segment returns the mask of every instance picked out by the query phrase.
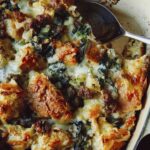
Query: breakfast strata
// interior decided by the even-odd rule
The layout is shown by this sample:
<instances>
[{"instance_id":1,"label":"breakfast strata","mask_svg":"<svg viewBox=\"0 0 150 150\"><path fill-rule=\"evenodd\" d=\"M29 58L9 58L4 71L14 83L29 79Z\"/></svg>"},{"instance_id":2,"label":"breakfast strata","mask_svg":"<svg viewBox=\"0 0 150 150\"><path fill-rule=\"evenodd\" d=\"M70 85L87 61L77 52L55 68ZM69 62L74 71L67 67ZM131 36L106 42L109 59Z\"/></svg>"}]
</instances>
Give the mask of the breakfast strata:
<instances>
[{"instance_id":1,"label":"breakfast strata","mask_svg":"<svg viewBox=\"0 0 150 150\"><path fill-rule=\"evenodd\" d=\"M96 41L92 32L90 25L82 22L82 18L73 4L73 0L0 0L0 96L0 150L5 150L9 149L16 150L120 150L130 138L132 130L136 122L136 112L142 108L142 98L147 86L147 77L149 62L149 58L145 52L144 44L131 40L128 44L122 54L118 54L113 48L103 45Z\"/></svg>"}]
</instances>

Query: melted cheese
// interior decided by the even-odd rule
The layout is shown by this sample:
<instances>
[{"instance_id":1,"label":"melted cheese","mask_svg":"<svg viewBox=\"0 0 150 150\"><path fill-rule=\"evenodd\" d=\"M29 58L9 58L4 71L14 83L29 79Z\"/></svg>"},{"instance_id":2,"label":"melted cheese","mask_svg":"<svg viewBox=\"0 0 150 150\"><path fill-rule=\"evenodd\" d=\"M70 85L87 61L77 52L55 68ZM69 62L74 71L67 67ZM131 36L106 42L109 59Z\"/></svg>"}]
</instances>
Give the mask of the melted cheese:
<instances>
[{"instance_id":1,"label":"melted cheese","mask_svg":"<svg viewBox=\"0 0 150 150\"><path fill-rule=\"evenodd\" d=\"M102 110L101 105L102 107L102 102L99 100L93 99L89 99L91 100L85 100L84 102L84 106L83 108L79 108L79 109L76 114L76 118L79 120L85 121L90 120L94 119L92 118L97 118L99 117L101 113L101 108Z\"/></svg>"},{"instance_id":2,"label":"melted cheese","mask_svg":"<svg viewBox=\"0 0 150 150\"><path fill-rule=\"evenodd\" d=\"M14 150L24 150L30 147L32 143L33 133L34 133L33 128L29 128L25 129L23 127L14 125L8 125L4 128L6 128L9 135L8 136L8 144L10 144Z\"/></svg>"},{"instance_id":3,"label":"melted cheese","mask_svg":"<svg viewBox=\"0 0 150 150\"><path fill-rule=\"evenodd\" d=\"M21 11L22 12L25 14L29 15L33 17L37 17L35 16L40 15L44 13L44 7L38 2L33 3L33 4L34 5L30 6L28 1L26 0L20 0L18 4Z\"/></svg>"}]
</instances>

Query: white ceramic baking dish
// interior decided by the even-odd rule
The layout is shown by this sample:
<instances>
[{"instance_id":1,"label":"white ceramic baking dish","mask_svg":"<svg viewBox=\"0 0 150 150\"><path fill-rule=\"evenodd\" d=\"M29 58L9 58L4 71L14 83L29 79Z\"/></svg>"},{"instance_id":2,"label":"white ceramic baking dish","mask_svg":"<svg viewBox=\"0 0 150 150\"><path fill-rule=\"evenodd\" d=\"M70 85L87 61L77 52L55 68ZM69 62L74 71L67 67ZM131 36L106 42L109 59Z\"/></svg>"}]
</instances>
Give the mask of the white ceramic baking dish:
<instances>
[{"instance_id":1,"label":"white ceramic baking dish","mask_svg":"<svg viewBox=\"0 0 150 150\"><path fill-rule=\"evenodd\" d=\"M112 8L112 10L117 16L123 26L129 31L137 34L147 36L145 37L150 37L150 0L120 0L118 4ZM139 118L137 124L130 141L128 144L126 149L129 150L136 150L138 144L142 137L150 133L150 87L149 85L145 99L143 103L143 108L141 112L140 113ZM123 37L119 39L118 39L113 42L114 48L115 46L118 51L121 51L126 43L128 39L124 37ZM150 53L150 45L147 45L147 52ZM149 71L149 75L150 77L150 73Z\"/></svg>"}]
</instances>

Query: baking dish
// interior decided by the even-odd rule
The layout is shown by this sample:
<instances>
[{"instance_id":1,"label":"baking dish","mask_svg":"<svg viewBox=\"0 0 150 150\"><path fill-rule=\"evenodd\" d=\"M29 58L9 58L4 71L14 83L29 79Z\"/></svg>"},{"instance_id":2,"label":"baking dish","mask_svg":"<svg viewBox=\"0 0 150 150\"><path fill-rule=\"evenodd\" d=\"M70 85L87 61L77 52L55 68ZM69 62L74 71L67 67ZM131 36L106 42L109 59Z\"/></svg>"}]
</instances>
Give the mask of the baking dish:
<instances>
[{"instance_id":1,"label":"baking dish","mask_svg":"<svg viewBox=\"0 0 150 150\"><path fill-rule=\"evenodd\" d=\"M148 0L142 0L144 1L138 0L131 0L133 1L126 0L122 0L115 6L113 6L112 10L117 16L119 20L123 25L126 29L132 32L137 34L147 36L145 37L150 37L150 18L149 11L150 1ZM147 91L147 93L145 93L145 97L143 99L143 108L140 113L139 116L139 120L138 118L137 124L129 143L128 144L126 149L129 150L136 150L137 147L140 140L146 135L150 133L150 118L149 114L150 110L150 86L148 86ZM125 45L128 40L127 38L123 37L119 39L118 39L113 42L114 47L119 51L121 51ZM147 45L147 53L150 53L150 45Z\"/></svg>"}]
</instances>

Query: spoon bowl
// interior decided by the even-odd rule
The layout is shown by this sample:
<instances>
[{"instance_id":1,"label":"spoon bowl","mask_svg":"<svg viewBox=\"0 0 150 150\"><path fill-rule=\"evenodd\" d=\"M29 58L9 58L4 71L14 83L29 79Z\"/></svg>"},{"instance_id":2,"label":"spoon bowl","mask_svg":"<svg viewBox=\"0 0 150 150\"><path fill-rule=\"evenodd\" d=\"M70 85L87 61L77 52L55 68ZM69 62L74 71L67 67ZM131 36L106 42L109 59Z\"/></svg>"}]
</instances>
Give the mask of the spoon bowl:
<instances>
[{"instance_id":1,"label":"spoon bowl","mask_svg":"<svg viewBox=\"0 0 150 150\"><path fill-rule=\"evenodd\" d=\"M125 36L136 39L145 43L150 44L150 38L144 38L146 37L136 35L128 32L124 29L115 16L110 10L103 5L97 2L92 1L88 0L75 0L75 4L77 7L77 9L83 18L83 21L87 22L91 25L94 36L95 34L96 39L102 42L103 43L109 42L112 40L124 35Z\"/></svg>"}]
</instances>

